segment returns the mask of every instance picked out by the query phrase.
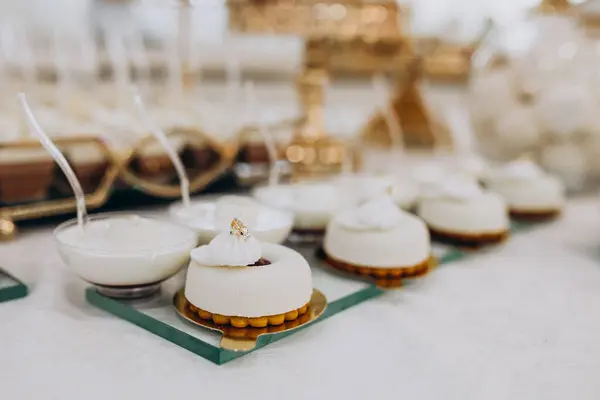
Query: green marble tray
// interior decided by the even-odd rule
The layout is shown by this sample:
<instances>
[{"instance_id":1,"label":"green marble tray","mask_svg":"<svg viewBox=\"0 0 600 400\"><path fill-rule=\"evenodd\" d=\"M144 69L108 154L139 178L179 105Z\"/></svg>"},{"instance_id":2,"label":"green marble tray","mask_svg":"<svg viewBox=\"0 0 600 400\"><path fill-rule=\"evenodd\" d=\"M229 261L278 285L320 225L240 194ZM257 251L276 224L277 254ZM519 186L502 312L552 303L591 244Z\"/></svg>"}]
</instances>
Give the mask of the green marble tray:
<instances>
[{"instance_id":1,"label":"green marble tray","mask_svg":"<svg viewBox=\"0 0 600 400\"><path fill-rule=\"evenodd\" d=\"M3 302L20 298L27 296L28 292L27 286L14 277L4 270L0 269L0 302Z\"/></svg>"}]
</instances>

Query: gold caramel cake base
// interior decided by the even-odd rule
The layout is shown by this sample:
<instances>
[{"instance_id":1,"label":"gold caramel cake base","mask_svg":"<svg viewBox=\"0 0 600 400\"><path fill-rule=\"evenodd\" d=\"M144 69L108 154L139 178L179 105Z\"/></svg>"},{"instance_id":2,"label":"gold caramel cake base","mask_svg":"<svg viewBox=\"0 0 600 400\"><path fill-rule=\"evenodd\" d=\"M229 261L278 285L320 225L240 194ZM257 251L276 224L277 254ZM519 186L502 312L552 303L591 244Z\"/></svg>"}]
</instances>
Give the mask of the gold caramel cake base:
<instances>
[{"instance_id":1,"label":"gold caramel cake base","mask_svg":"<svg viewBox=\"0 0 600 400\"><path fill-rule=\"evenodd\" d=\"M284 332L298 328L314 321L325 312L327 305L327 299L320 290L314 289L309 303L298 309L282 314L257 318L248 318L217 316L216 320L224 324L215 323L215 314L206 312L200 317L201 310L194 306L186 299L183 288L175 294L173 301L176 311L182 318L193 324L212 330L221 332L223 336L220 343L221 348L233 351L247 351L255 349L259 336ZM244 327L236 327L231 324L241 324L245 323ZM254 327L252 323L259 326Z\"/></svg>"},{"instance_id":2,"label":"gold caramel cake base","mask_svg":"<svg viewBox=\"0 0 600 400\"><path fill-rule=\"evenodd\" d=\"M544 210L526 210L510 209L510 217L516 221L529 222L544 222L552 220L557 218L561 215L561 210L556 209Z\"/></svg>"},{"instance_id":3,"label":"gold caramel cake base","mask_svg":"<svg viewBox=\"0 0 600 400\"><path fill-rule=\"evenodd\" d=\"M306 313L308 309L309 303L297 309L281 314L259 317L254 317L226 316L209 312L195 306L188 301L188 306L190 310L204 320L212 320L212 322L218 325L230 325L237 328L244 328L249 326L256 328L263 328L269 325L274 326L280 325L287 321L291 321L295 320Z\"/></svg>"},{"instance_id":4,"label":"gold caramel cake base","mask_svg":"<svg viewBox=\"0 0 600 400\"><path fill-rule=\"evenodd\" d=\"M488 245L497 244L505 241L509 235L509 231L489 232L474 234L457 233L453 232L444 231L430 227L429 229L432 240L435 241L446 244L460 247L477 248Z\"/></svg>"},{"instance_id":5,"label":"gold caramel cake base","mask_svg":"<svg viewBox=\"0 0 600 400\"><path fill-rule=\"evenodd\" d=\"M383 288L392 288L401 287L403 279L418 277L424 275L437 265L435 257L431 256L417 265L391 268L385 268L351 264L337 259L328 255L325 251L321 249L319 255L328 265L336 269L355 275L362 276L367 278L374 279L376 286Z\"/></svg>"}]
</instances>

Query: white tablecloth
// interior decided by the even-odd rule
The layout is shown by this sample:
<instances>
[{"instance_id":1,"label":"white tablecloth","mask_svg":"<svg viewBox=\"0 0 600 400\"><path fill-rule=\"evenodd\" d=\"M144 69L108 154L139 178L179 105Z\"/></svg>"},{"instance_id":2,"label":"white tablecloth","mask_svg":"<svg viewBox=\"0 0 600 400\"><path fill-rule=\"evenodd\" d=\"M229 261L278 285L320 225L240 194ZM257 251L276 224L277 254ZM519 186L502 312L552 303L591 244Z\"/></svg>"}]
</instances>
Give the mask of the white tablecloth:
<instances>
[{"instance_id":1,"label":"white tablecloth","mask_svg":"<svg viewBox=\"0 0 600 400\"><path fill-rule=\"evenodd\" d=\"M0 259L2 266L31 285L31 294L25 299L0 304L0 397L4 399L58 399L217 398L269 399L382 398L434 400L551 399L599 399L600 387L600 257L596 257L600 218L596 199L581 199L570 203L563 218L552 225L518 234L494 254L478 255L438 268L415 286L383 295L339 314L334 317L223 366L218 366L154 335L85 303L84 284L62 265L52 240L50 228L25 230L15 242L0 243Z\"/></svg>"}]
</instances>

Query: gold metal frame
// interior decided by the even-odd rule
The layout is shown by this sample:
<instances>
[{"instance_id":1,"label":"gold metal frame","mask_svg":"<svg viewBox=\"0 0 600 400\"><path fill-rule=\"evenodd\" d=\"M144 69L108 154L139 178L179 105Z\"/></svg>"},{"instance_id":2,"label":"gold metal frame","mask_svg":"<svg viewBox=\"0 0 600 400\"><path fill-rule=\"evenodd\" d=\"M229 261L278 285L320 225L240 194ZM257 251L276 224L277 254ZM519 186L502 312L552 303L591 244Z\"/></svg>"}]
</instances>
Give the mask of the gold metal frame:
<instances>
[{"instance_id":1,"label":"gold metal frame","mask_svg":"<svg viewBox=\"0 0 600 400\"><path fill-rule=\"evenodd\" d=\"M207 143L207 145L219 155L219 161L213 166L206 171L200 173L190 181L190 194L198 191L205 187L226 170L233 162L238 152L239 144L237 140L225 143L220 142L214 139L202 130L185 128L186 129L172 129L166 132L166 136L175 136L179 135L189 137L196 137ZM130 167L131 163L139 154L139 150L156 139L152 136L145 136L133 146L133 149L127 158L119 163L120 177L128 184L136 187L147 193L161 197L170 198L175 198L181 196L181 188L179 184L165 184L154 182L149 179L145 179L137 175Z\"/></svg>"},{"instance_id":2,"label":"gold metal frame","mask_svg":"<svg viewBox=\"0 0 600 400\"><path fill-rule=\"evenodd\" d=\"M77 137L67 138L59 138L54 141L58 147L79 144L93 143L97 144L105 156L108 162L108 166L102 179L95 191L85 196L86 204L87 208L96 208L104 204L107 200L112 186L119 174L118 157L112 152L104 141L97 137L87 136L82 135ZM21 220L37 218L71 212L76 209L76 203L74 198L41 201L16 205L11 205L0 208L0 219L17 221ZM42 148L41 144L36 141L22 141L24 142L6 143L0 143L0 150L5 149L23 149Z\"/></svg>"}]
</instances>

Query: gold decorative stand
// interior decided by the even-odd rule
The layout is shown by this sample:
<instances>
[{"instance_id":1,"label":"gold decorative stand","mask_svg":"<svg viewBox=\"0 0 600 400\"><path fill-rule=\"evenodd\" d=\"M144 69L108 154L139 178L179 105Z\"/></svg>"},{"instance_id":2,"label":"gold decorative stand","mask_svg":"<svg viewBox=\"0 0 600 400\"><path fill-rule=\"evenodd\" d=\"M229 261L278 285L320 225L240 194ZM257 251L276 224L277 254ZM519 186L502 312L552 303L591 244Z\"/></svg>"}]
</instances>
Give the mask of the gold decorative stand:
<instances>
[{"instance_id":1,"label":"gold decorative stand","mask_svg":"<svg viewBox=\"0 0 600 400\"><path fill-rule=\"evenodd\" d=\"M319 178L341 172L343 162L347 149L343 142L327 136L323 127L324 85L329 76L323 69L311 69L304 72L300 77L297 85L301 103L304 108L304 112L307 120L297 129L291 142L285 149L285 158L291 166L292 180Z\"/></svg>"}]
</instances>

